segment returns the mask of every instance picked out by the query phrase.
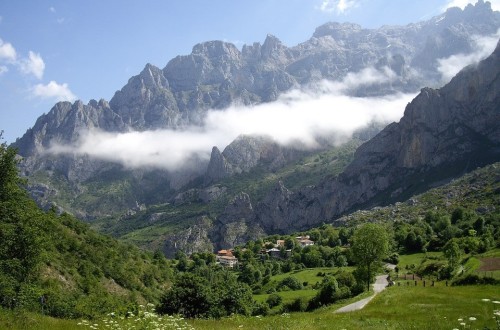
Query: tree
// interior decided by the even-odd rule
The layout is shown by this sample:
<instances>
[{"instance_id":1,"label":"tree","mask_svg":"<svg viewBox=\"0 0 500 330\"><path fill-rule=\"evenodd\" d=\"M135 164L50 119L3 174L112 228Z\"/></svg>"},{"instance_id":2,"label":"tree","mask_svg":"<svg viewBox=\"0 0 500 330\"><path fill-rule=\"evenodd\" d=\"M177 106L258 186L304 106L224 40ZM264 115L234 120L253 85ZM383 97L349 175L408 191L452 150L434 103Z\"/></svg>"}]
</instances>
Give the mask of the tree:
<instances>
[{"instance_id":1,"label":"tree","mask_svg":"<svg viewBox=\"0 0 500 330\"><path fill-rule=\"evenodd\" d=\"M443 253L444 255L447 259L450 266L452 270L456 269L460 262L460 257L461 259L462 252L458 243L456 239L452 239L447 242L443 248Z\"/></svg>"},{"instance_id":2,"label":"tree","mask_svg":"<svg viewBox=\"0 0 500 330\"><path fill-rule=\"evenodd\" d=\"M254 303L250 287L237 281L236 276L226 270L221 270L213 269L213 276L200 276L196 274L188 273L181 273L170 289L163 295L157 308L158 313L163 314L181 314L185 317L190 318L218 318L235 314L249 315Z\"/></svg>"},{"instance_id":3,"label":"tree","mask_svg":"<svg viewBox=\"0 0 500 330\"><path fill-rule=\"evenodd\" d=\"M366 284L367 290L369 290L369 286L375 270L382 259L384 259L388 252L389 248L389 240L385 229L380 225L368 223L357 229L352 238L352 244L351 249L353 257L358 266L358 270L362 272L365 276L362 276Z\"/></svg>"},{"instance_id":4,"label":"tree","mask_svg":"<svg viewBox=\"0 0 500 330\"><path fill-rule=\"evenodd\" d=\"M183 273L174 283L172 287L165 294L161 299L160 304L157 308L157 311L162 314L181 314L185 317L189 318L200 317L207 317L211 306L211 297L207 280L199 276L188 273Z\"/></svg>"}]
</instances>

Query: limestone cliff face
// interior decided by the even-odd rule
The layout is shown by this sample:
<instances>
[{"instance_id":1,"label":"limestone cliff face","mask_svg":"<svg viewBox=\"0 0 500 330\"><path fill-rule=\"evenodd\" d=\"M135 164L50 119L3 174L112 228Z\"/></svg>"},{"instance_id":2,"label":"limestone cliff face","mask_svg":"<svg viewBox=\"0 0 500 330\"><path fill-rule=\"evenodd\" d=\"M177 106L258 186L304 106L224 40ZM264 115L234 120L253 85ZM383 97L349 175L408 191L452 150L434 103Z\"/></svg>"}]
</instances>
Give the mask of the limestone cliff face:
<instances>
[{"instance_id":1,"label":"limestone cliff face","mask_svg":"<svg viewBox=\"0 0 500 330\"><path fill-rule=\"evenodd\" d=\"M292 231L333 219L345 212L370 203L382 203L397 200L428 188L442 180L447 180L471 170L478 166L500 160L500 52L500 43L492 55L477 65L466 68L441 89L426 88L408 105L400 122L391 124L371 140L362 145L356 152L354 160L338 178L324 182L321 186L310 188L294 193L288 193L282 186L270 193L268 198L259 205L258 221L266 228L271 228L281 231Z\"/></svg>"},{"instance_id":2,"label":"limestone cliff face","mask_svg":"<svg viewBox=\"0 0 500 330\"><path fill-rule=\"evenodd\" d=\"M205 216L196 219L195 223L188 228L174 234L165 235L164 242L165 242L162 250L168 258L172 258L175 256L175 252L179 250L183 251L188 255L195 252L208 251L214 251L215 247L209 237L209 235L213 227L213 221Z\"/></svg>"},{"instance_id":3,"label":"limestone cliff face","mask_svg":"<svg viewBox=\"0 0 500 330\"><path fill-rule=\"evenodd\" d=\"M292 161L307 153L299 148L287 147L282 146L268 137L256 136L249 136L241 135L228 145L221 154L217 146L213 148L210 160L205 175L204 181L206 185L216 182L233 175L248 172L257 166L261 166L267 170L272 171L282 167Z\"/></svg>"}]
</instances>

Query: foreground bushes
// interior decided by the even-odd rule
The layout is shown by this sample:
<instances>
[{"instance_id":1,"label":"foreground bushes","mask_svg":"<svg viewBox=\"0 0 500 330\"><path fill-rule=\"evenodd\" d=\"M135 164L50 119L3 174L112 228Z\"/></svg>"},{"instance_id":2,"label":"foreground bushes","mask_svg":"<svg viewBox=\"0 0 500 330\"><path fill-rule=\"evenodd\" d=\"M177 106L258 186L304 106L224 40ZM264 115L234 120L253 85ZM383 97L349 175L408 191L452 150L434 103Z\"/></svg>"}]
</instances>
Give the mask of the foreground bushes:
<instances>
[{"instance_id":1,"label":"foreground bushes","mask_svg":"<svg viewBox=\"0 0 500 330\"><path fill-rule=\"evenodd\" d=\"M196 274L186 273L181 273L175 281L172 287L164 294L157 308L158 313L163 314L179 314L189 318L219 318L233 314L249 315L253 313L253 309L257 307L252 297L252 292L249 286L246 284L238 282L235 275L227 270L219 268L216 266L208 270L209 276L201 276Z\"/></svg>"},{"instance_id":2,"label":"foreground bushes","mask_svg":"<svg viewBox=\"0 0 500 330\"><path fill-rule=\"evenodd\" d=\"M458 278L452 282L453 287L454 286L475 285L496 285L500 284L500 280L494 279L496 278L485 277L481 277L475 274L468 274Z\"/></svg>"}]
</instances>

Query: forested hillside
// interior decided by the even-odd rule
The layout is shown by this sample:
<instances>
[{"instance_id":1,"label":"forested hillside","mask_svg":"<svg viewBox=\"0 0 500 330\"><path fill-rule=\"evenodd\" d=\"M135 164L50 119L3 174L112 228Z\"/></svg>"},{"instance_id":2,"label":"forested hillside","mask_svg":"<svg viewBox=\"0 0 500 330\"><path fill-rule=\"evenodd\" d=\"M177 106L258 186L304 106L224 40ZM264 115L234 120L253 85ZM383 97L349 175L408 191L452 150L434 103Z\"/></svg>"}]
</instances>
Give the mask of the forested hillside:
<instances>
[{"instance_id":1,"label":"forested hillside","mask_svg":"<svg viewBox=\"0 0 500 330\"><path fill-rule=\"evenodd\" d=\"M120 242L91 230L88 226L67 214L57 215L54 210L42 211L28 196L18 175L16 165L16 150L1 143L0 151L0 306L11 308L21 308L60 317L88 317L118 310L134 310L139 303L158 301L161 291L170 282L171 270L168 262L161 253L146 253L131 245Z\"/></svg>"}]
</instances>

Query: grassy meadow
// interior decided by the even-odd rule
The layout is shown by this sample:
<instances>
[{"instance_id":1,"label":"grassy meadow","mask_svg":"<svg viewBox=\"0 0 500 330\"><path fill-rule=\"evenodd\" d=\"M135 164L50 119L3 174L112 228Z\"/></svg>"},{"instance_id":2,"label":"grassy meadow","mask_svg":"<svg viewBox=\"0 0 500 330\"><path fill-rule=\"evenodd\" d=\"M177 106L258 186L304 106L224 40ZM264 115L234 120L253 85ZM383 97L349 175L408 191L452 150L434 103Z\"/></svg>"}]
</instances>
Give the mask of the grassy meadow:
<instances>
[{"instance_id":1,"label":"grassy meadow","mask_svg":"<svg viewBox=\"0 0 500 330\"><path fill-rule=\"evenodd\" d=\"M219 320L190 320L186 323L194 329L331 329L450 329L500 329L494 318L494 310L500 310L500 303L493 303L500 300L500 286L474 286L448 287L441 285L433 287L416 286L396 286L388 288L373 299L363 310L336 315L335 310L360 298L355 298L308 313L294 313L263 317L252 317L236 316ZM0 310L0 329L45 329L56 330L89 329L91 324L98 324L97 329L108 329L101 320L92 321L89 325L77 325L83 320L62 320L30 314L18 314ZM135 329L156 329L145 324L140 324L131 317L128 326L136 325ZM159 329L176 329L167 326ZM128 329L125 325L121 329Z\"/></svg>"},{"instance_id":2,"label":"grassy meadow","mask_svg":"<svg viewBox=\"0 0 500 330\"><path fill-rule=\"evenodd\" d=\"M233 329L417 329L500 329L500 316L494 319L494 310L500 310L500 286L484 285L458 286L447 286L444 281L436 282L434 287L430 286L430 280L425 288L420 280L416 287L412 281L401 281L400 285L388 288L377 296L362 310L348 313L336 314L335 310L372 294L367 292L359 296L311 312L291 313L281 314L277 308L270 311L276 315L251 317L235 316L218 320L173 320L166 317L160 319L153 317L132 317L114 324L105 318L90 321L57 319L36 314L23 312L13 312L0 309L0 329L68 330L77 329ZM312 268L273 276L270 282L278 282L289 275L295 277L302 283L307 281L308 285L301 290L275 292L282 297L284 303L288 303L299 297L310 299L317 293L311 286L322 280L321 273L335 273L334 268ZM496 249L483 254L472 256L464 256L463 265L465 271L482 275L481 267L484 267L484 260L497 260L500 256L500 249ZM399 265L402 271L409 265L419 265L429 259L438 259L442 257L439 253L419 253L408 255L401 255ZM256 301L264 302L270 294L253 295ZM487 275L500 273L500 270L489 270Z\"/></svg>"}]
</instances>

